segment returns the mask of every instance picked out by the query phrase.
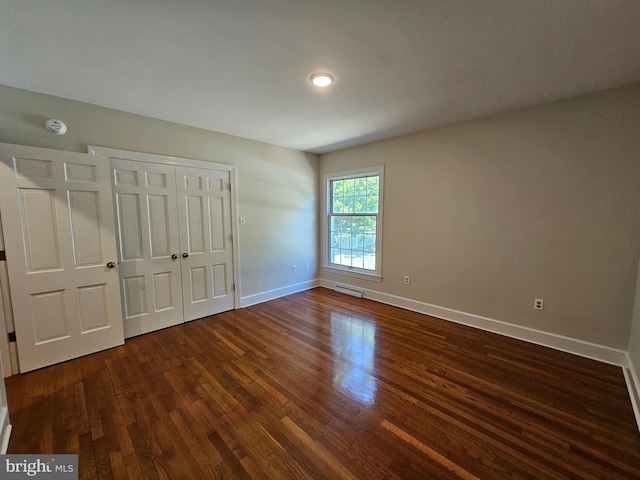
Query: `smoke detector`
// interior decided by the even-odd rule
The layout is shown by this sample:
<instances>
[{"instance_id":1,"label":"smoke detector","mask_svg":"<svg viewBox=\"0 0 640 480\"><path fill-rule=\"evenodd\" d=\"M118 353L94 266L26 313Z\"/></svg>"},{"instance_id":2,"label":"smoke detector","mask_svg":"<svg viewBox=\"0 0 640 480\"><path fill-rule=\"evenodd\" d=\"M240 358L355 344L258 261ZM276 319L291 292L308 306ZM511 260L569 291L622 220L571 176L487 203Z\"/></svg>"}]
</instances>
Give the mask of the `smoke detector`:
<instances>
[{"instance_id":1,"label":"smoke detector","mask_svg":"<svg viewBox=\"0 0 640 480\"><path fill-rule=\"evenodd\" d=\"M59 135L64 135L67 131L67 127L65 123L60 120L53 118L55 119L49 119L45 122L45 126L48 131L54 134Z\"/></svg>"}]
</instances>

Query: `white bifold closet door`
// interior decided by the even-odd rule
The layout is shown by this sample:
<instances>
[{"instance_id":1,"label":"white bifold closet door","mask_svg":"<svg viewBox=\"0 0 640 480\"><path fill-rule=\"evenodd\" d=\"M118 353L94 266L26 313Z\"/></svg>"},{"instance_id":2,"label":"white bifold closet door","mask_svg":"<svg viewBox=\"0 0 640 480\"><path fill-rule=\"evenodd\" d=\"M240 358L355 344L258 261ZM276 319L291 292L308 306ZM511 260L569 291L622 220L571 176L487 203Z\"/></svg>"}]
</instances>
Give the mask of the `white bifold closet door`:
<instances>
[{"instance_id":1,"label":"white bifold closet door","mask_svg":"<svg viewBox=\"0 0 640 480\"><path fill-rule=\"evenodd\" d=\"M233 287L233 261L231 235L230 175L228 171L221 171L112 158L111 162L118 231L120 272L124 317L124 331L127 338L234 308Z\"/></svg>"},{"instance_id":2,"label":"white bifold closet door","mask_svg":"<svg viewBox=\"0 0 640 480\"><path fill-rule=\"evenodd\" d=\"M118 284L117 260L112 198L108 159L103 157L23 146L0 144L0 176L2 183L0 190L0 203L20 369L24 372L112 347L124 343L122 314Z\"/></svg>"}]
</instances>

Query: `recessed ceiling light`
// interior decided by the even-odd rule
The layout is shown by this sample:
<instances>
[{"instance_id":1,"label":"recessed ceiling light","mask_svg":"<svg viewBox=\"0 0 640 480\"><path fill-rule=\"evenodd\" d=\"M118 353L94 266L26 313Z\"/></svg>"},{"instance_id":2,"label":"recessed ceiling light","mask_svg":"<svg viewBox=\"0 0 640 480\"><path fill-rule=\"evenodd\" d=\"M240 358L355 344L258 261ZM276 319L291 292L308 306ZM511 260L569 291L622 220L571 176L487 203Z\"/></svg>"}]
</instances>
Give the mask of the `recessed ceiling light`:
<instances>
[{"instance_id":1,"label":"recessed ceiling light","mask_svg":"<svg viewBox=\"0 0 640 480\"><path fill-rule=\"evenodd\" d=\"M333 76L327 73L316 73L311 75L310 79L313 84L318 87L326 87L332 84L334 80Z\"/></svg>"}]
</instances>

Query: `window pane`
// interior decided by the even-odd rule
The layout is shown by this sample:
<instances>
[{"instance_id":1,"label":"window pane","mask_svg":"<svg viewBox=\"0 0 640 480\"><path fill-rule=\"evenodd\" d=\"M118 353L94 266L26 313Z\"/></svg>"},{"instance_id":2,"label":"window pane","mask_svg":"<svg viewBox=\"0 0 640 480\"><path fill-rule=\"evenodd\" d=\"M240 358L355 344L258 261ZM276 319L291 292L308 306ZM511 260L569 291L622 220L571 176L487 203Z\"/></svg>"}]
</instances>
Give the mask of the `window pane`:
<instances>
[{"instance_id":1,"label":"window pane","mask_svg":"<svg viewBox=\"0 0 640 480\"><path fill-rule=\"evenodd\" d=\"M358 268L364 268L364 256L363 258L362 253L361 251L359 255L354 255L352 258L352 266Z\"/></svg>"},{"instance_id":2,"label":"window pane","mask_svg":"<svg viewBox=\"0 0 640 480\"><path fill-rule=\"evenodd\" d=\"M330 186L329 239L328 255L331 263L338 266L376 271L376 265L377 219L380 212L379 197L380 176L374 175L370 176L331 180Z\"/></svg>"},{"instance_id":3,"label":"window pane","mask_svg":"<svg viewBox=\"0 0 640 480\"><path fill-rule=\"evenodd\" d=\"M364 251L366 252L375 253L376 235L375 235L368 234L364 235Z\"/></svg>"},{"instance_id":4,"label":"window pane","mask_svg":"<svg viewBox=\"0 0 640 480\"><path fill-rule=\"evenodd\" d=\"M342 265L342 264L340 260L340 251L339 249L335 249L333 252L333 256L332 257L331 262L335 264Z\"/></svg>"},{"instance_id":5,"label":"window pane","mask_svg":"<svg viewBox=\"0 0 640 480\"><path fill-rule=\"evenodd\" d=\"M378 213L378 197L376 196L367 196L367 202L366 213Z\"/></svg>"},{"instance_id":6,"label":"window pane","mask_svg":"<svg viewBox=\"0 0 640 480\"><path fill-rule=\"evenodd\" d=\"M351 249L354 250L360 249L359 248L358 242L359 238L359 235L357 234L352 234L350 238L351 245Z\"/></svg>"},{"instance_id":7,"label":"window pane","mask_svg":"<svg viewBox=\"0 0 640 480\"><path fill-rule=\"evenodd\" d=\"M364 264L363 268L369 270L375 271L376 267L376 260L375 253L373 254L366 254L364 257Z\"/></svg>"},{"instance_id":8,"label":"window pane","mask_svg":"<svg viewBox=\"0 0 640 480\"><path fill-rule=\"evenodd\" d=\"M331 263L344 266L373 270L375 270L375 245L376 237L375 232L376 220L376 216L330 216L330 253Z\"/></svg>"},{"instance_id":9,"label":"window pane","mask_svg":"<svg viewBox=\"0 0 640 480\"><path fill-rule=\"evenodd\" d=\"M343 249L349 249L351 248L351 244L350 240L351 238L350 234L342 233L340 233L336 235L335 240L336 241L335 245L340 248Z\"/></svg>"},{"instance_id":10,"label":"window pane","mask_svg":"<svg viewBox=\"0 0 640 480\"><path fill-rule=\"evenodd\" d=\"M341 217L331 216L330 219L330 231L333 233L342 231L342 228Z\"/></svg>"},{"instance_id":11,"label":"window pane","mask_svg":"<svg viewBox=\"0 0 640 480\"><path fill-rule=\"evenodd\" d=\"M370 195L379 196L379 179L378 175L373 177L369 177L367 183L367 194Z\"/></svg>"},{"instance_id":12,"label":"window pane","mask_svg":"<svg viewBox=\"0 0 640 480\"><path fill-rule=\"evenodd\" d=\"M343 181L344 183L344 193L342 193L346 196L352 196L355 194L354 183L354 179L348 179Z\"/></svg>"},{"instance_id":13,"label":"window pane","mask_svg":"<svg viewBox=\"0 0 640 480\"><path fill-rule=\"evenodd\" d=\"M351 263L351 259L350 250L346 250L338 249L336 252L333 263L340 265L347 266L352 266Z\"/></svg>"},{"instance_id":14,"label":"window pane","mask_svg":"<svg viewBox=\"0 0 640 480\"><path fill-rule=\"evenodd\" d=\"M367 217L363 217L364 226L363 227L363 233L371 234L375 234L377 233L376 228L376 217L374 216L365 216Z\"/></svg>"},{"instance_id":15,"label":"window pane","mask_svg":"<svg viewBox=\"0 0 640 480\"><path fill-rule=\"evenodd\" d=\"M355 213L355 197L351 196L348 196L344 197L344 213Z\"/></svg>"},{"instance_id":16,"label":"window pane","mask_svg":"<svg viewBox=\"0 0 640 480\"><path fill-rule=\"evenodd\" d=\"M332 196L331 201L332 211L331 213L344 213L344 181L341 180L337 181L332 181Z\"/></svg>"},{"instance_id":17,"label":"window pane","mask_svg":"<svg viewBox=\"0 0 640 480\"><path fill-rule=\"evenodd\" d=\"M358 178L354 180L354 184L355 190L354 194L357 195L366 195L367 193L367 186L368 180L367 176L362 178Z\"/></svg>"}]
</instances>

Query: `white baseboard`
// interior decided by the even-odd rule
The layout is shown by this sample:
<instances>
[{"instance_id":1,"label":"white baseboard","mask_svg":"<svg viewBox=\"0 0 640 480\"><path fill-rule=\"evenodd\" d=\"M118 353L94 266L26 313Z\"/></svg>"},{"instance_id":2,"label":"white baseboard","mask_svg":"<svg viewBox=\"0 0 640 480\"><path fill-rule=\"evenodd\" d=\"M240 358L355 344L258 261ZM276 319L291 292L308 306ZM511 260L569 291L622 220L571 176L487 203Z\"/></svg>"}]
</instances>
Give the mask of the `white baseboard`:
<instances>
[{"instance_id":1,"label":"white baseboard","mask_svg":"<svg viewBox=\"0 0 640 480\"><path fill-rule=\"evenodd\" d=\"M311 289L320 286L320 280L317 279L307 281L256 294L240 297L240 308L243 308L260 303L278 298L295 293Z\"/></svg>"},{"instance_id":2,"label":"white baseboard","mask_svg":"<svg viewBox=\"0 0 640 480\"><path fill-rule=\"evenodd\" d=\"M627 386L638 428L640 431L640 381L634 364L627 353L627 368L623 368L623 370Z\"/></svg>"},{"instance_id":3,"label":"white baseboard","mask_svg":"<svg viewBox=\"0 0 640 480\"><path fill-rule=\"evenodd\" d=\"M627 355L625 351L564 336L485 317L431 304L368 289L364 289L363 296L369 299L461 324L484 330L573 354L626 368L628 367ZM322 279L321 286L332 289L335 282Z\"/></svg>"}]
</instances>

